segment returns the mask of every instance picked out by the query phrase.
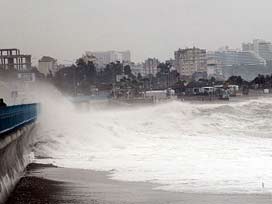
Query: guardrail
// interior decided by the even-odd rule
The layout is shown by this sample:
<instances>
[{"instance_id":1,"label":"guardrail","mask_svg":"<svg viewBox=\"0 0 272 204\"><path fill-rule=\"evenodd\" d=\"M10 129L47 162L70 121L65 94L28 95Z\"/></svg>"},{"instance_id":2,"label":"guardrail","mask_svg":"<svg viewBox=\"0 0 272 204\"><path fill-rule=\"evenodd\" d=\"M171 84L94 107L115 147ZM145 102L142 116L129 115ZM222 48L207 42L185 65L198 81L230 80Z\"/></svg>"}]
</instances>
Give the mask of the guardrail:
<instances>
[{"instance_id":1,"label":"guardrail","mask_svg":"<svg viewBox=\"0 0 272 204\"><path fill-rule=\"evenodd\" d=\"M28 123L35 121L37 118L38 111L39 107L39 104L26 104L22 105L19 105L3 107L0 108L0 135L2 135L6 133L14 130Z\"/></svg>"}]
</instances>

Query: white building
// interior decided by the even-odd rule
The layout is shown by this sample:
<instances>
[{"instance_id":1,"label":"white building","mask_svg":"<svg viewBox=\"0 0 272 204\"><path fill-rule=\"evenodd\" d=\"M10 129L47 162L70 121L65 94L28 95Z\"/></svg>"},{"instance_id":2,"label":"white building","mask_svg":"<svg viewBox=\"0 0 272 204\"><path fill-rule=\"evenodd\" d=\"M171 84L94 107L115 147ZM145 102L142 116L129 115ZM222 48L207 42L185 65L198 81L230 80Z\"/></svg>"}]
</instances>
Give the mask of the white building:
<instances>
[{"instance_id":1,"label":"white building","mask_svg":"<svg viewBox=\"0 0 272 204\"><path fill-rule=\"evenodd\" d=\"M158 59L154 58L147 58L149 59L145 60L144 64L143 68L144 66L144 76L146 76L151 75L156 76L156 75L158 71L158 66L160 63Z\"/></svg>"},{"instance_id":2,"label":"white building","mask_svg":"<svg viewBox=\"0 0 272 204\"><path fill-rule=\"evenodd\" d=\"M51 72L53 75L58 71L57 60L51 57L47 56L43 56L38 62L38 68L39 72L43 73L46 76Z\"/></svg>"},{"instance_id":3,"label":"white building","mask_svg":"<svg viewBox=\"0 0 272 204\"><path fill-rule=\"evenodd\" d=\"M175 51L175 69L176 67L178 73L182 76L191 76L196 72L207 72L207 67L206 50L197 48L192 48L180 49L177 51Z\"/></svg>"},{"instance_id":4,"label":"white building","mask_svg":"<svg viewBox=\"0 0 272 204\"><path fill-rule=\"evenodd\" d=\"M223 68L222 63L217 60L213 58L207 58L207 73L209 80L212 76L213 77L218 80L222 80L223 78Z\"/></svg>"},{"instance_id":5,"label":"white building","mask_svg":"<svg viewBox=\"0 0 272 204\"><path fill-rule=\"evenodd\" d=\"M272 46L271 42L269 42L264 40L258 39L254 39L252 43L243 43L242 46L242 50L245 51L249 51L253 52L257 55L262 58L268 63L272 61Z\"/></svg>"},{"instance_id":6,"label":"white building","mask_svg":"<svg viewBox=\"0 0 272 204\"><path fill-rule=\"evenodd\" d=\"M131 56L130 51L111 51L99 52L95 52L87 51L83 57L83 58L88 59L88 58L95 61L95 62L99 67L103 67L108 64L114 62L118 61L123 62L131 62Z\"/></svg>"},{"instance_id":7,"label":"white building","mask_svg":"<svg viewBox=\"0 0 272 204\"><path fill-rule=\"evenodd\" d=\"M256 53L261 57L267 61L271 61L272 59L272 44L269 42L267 42L263 40L255 40L253 41L254 49L255 53Z\"/></svg>"},{"instance_id":8,"label":"white building","mask_svg":"<svg viewBox=\"0 0 272 204\"><path fill-rule=\"evenodd\" d=\"M227 50L222 50L208 53L207 56L208 59L213 59L221 63L224 67L228 66L241 65L265 65L265 63L266 63L264 59L252 51L244 51L225 49Z\"/></svg>"}]
</instances>

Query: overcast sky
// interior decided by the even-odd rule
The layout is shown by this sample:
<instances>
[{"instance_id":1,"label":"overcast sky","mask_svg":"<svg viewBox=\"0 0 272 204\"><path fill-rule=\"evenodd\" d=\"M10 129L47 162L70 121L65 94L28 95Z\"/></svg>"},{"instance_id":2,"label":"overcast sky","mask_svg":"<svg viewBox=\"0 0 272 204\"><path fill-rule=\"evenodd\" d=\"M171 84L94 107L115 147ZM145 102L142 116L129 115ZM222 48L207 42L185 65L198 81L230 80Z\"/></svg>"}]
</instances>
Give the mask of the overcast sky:
<instances>
[{"instance_id":1,"label":"overcast sky","mask_svg":"<svg viewBox=\"0 0 272 204\"><path fill-rule=\"evenodd\" d=\"M25 53L32 54L34 58L39 58L44 55L49 55L58 59L62 64L64 60L72 60L81 56L85 51L120 50L125 50L129 49L132 53L132 60L139 62L148 57L156 57L162 60L172 57L175 49L194 46L213 50L225 45L235 48L239 48L242 41L250 41L254 38L261 38L272 41L272 0L266 0L0 0L0 48L16 47Z\"/></svg>"}]
</instances>

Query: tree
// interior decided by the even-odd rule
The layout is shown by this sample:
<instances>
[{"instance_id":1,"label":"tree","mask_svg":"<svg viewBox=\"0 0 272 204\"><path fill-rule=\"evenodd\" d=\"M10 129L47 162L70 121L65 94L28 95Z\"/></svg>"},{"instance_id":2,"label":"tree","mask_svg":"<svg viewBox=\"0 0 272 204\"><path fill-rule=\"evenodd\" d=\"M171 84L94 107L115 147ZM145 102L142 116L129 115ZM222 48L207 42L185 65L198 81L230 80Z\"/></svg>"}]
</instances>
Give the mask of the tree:
<instances>
[{"instance_id":1,"label":"tree","mask_svg":"<svg viewBox=\"0 0 272 204\"><path fill-rule=\"evenodd\" d=\"M126 65L124 68L124 74L130 76L132 73L131 69L129 65Z\"/></svg>"},{"instance_id":2,"label":"tree","mask_svg":"<svg viewBox=\"0 0 272 204\"><path fill-rule=\"evenodd\" d=\"M87 65L83 58L80 58L76 60L76 64L78 67L82 66L86 66Z\"/></svg>"},{"instance_id":3,"label":"tree","mask_svg":"<svg viewBox=\"0 0 272 204\"><path fill-rule=\"evenodd\" d=\"M62 69L57 72L54 78L54 82L57 87L64 92L66 92L70 94L73 94L82 93L87 95L90 94L91 88L90 90L91 85L95 84L97 79L97 74L95 65L91 62L87 62L87 63L81 58L80 58L76 60L76 65L73 65L69 67L66 67Z\"/></svg>"},{"instance_id":4,"label":"tree","mask_svg":"<svg viewBox=\"0 0 272 204\"><path fill-rule=\"evenodd\" d=\"M243 77L239 76L232 76L226 81L230 84L234 84L240 86L242 86L246 81L241 78Z\"/></svg>"},{"instance_id":5,"label":"tree","mask_svg":"<svg viewBox=\"0 0 272 204\"><path fill-rule=\"evenodd\" d=\"M215 83L216 81L215 77L211 77L210 81L212 82L210 83Z\"/></svg>"},{"instance_id":6,"label":"tree","mask_svg":"<svg viewBox=\"0 0 272 204\"><path fill-rule=\"evenodd\" d=\"M143 77L142 77L141 73L138 73L137 78L140 82L141 81Z\"/></svg>"}]
</instances>

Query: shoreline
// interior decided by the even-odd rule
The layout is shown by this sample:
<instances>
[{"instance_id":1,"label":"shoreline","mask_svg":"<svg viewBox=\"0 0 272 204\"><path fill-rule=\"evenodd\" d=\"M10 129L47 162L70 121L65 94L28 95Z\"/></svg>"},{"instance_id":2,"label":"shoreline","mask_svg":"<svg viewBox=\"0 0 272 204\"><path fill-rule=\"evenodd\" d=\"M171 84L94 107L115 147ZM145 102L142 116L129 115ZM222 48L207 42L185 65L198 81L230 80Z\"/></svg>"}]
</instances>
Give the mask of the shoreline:
<instances>
[{"instance_id":1,"label":"shoreline","mask_svg":"<svg viewBox=\"0 0 272 204\"><path fill-rule=\"evenodd\" d=\"M242 95L232 96L227 100L222 100L216 97L209 98L211 97L207 96L183 96L179 98L171 99L165 99L159 100L155 102L145 103L137 103L137 100L133 102L133 100L119 100L117 99L110 102L109 104L113 106L119 106L117 107L123 106L124 108L128 107L147 106L152 106L155 104L161 104L173 101L188 103L197 104L226 104L240 102L248 101L253 100L257 100L261 98L270 98L272 97L272 93L266 94L265 94L261 92L256 92L246 95Z\"/></svg>"},{"instance_id":2,"label":"shoreline","mask_svg":"<svg viewBox=\"0 0 272 204\"><path fill-rule=\"evenodd\" d=\"M202 204L206 203L213 204L229 204L230 202L233 204L270 204L272 200L272 194L223 194L201 193L189 193L173 192L153 189L159 185L146 182L130 182L113 180L109 178L110 172L104 172L89 170L62 168L51 165L39 164L32 164L27 167L25 176L21 178L15 189L9 197L6 204L17 203L23 204L52 203L86 203L103 204L107 203L114 204L130 204L134 203L149 204L163 204L167 203L184 204L182 203Z\"/></svg>"}]
</instances>

